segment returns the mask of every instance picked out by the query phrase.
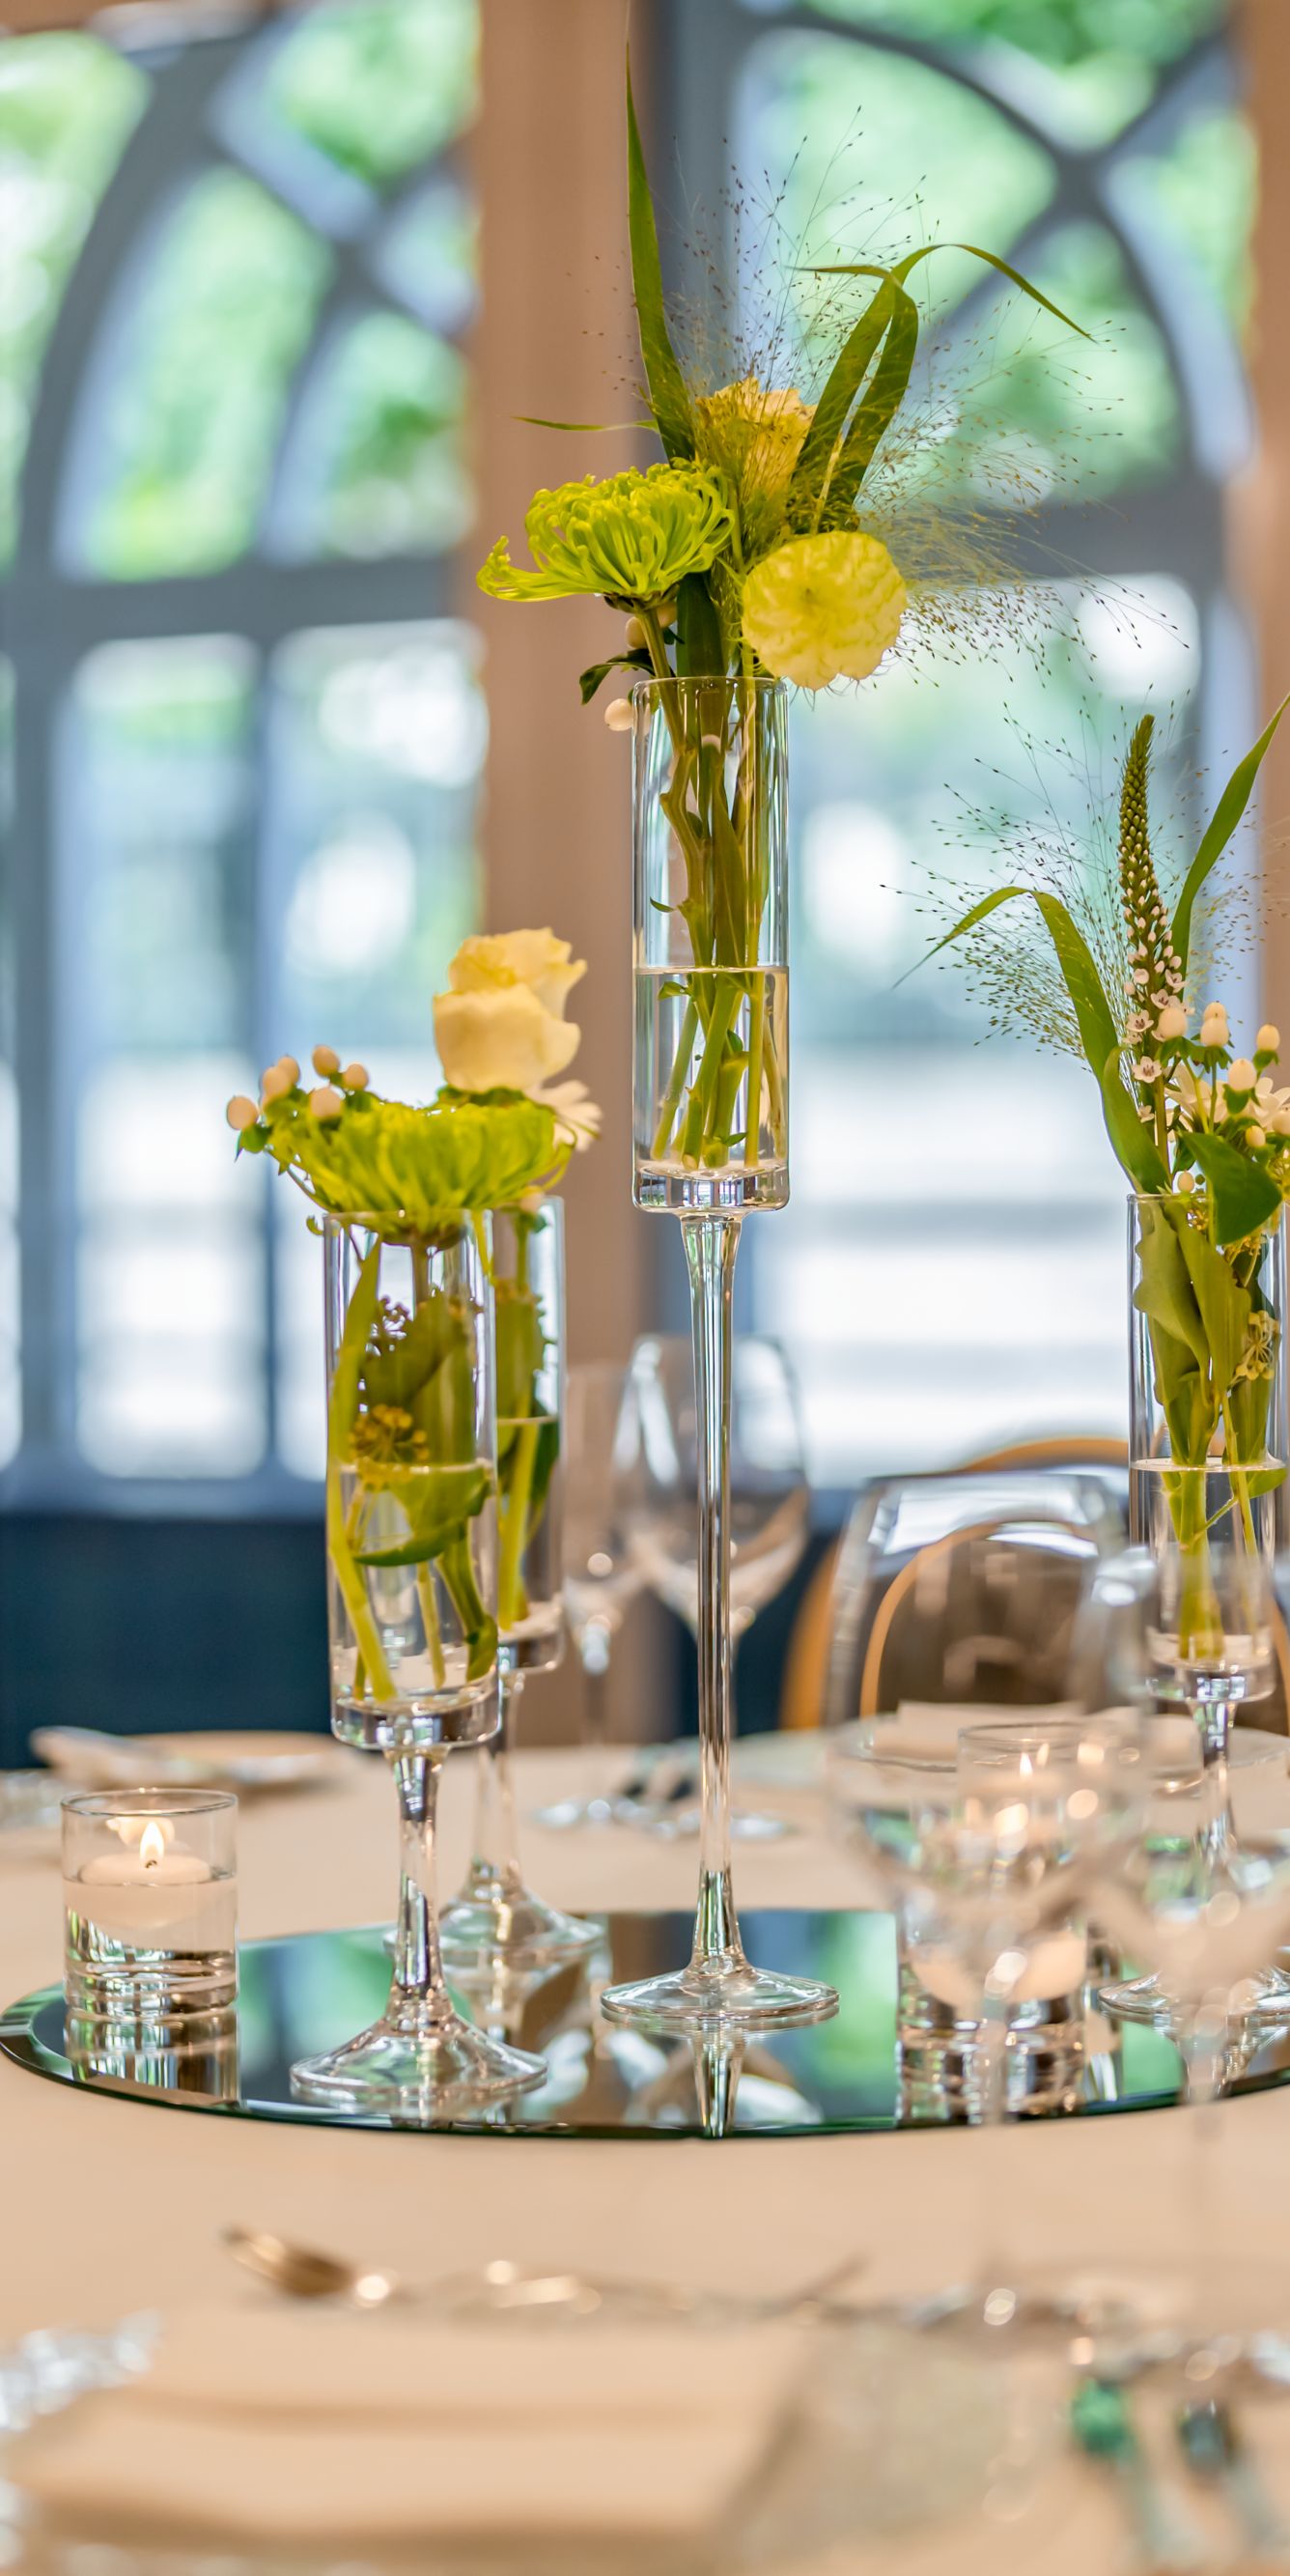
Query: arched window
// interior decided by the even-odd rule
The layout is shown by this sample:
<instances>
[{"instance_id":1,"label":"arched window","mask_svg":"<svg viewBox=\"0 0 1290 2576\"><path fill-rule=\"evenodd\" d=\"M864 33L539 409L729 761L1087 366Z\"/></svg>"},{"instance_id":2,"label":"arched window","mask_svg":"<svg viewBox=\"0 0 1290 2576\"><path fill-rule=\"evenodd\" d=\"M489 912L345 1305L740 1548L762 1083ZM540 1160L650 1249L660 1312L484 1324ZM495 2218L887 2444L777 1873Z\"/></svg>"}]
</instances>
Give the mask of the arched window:
<instances>
[{"instance_id":1,"label":"arched window","mask_svg":"<svg viewBox=\"0 0 1290 2576\"><path fill-rule=\"evenodd\" d=\"M1035 572L1063 574L1060 616L1041 677L1025 652L945 661L931 687L891 673L878 688L800 708L795 723L794 1201L786 1219L750 1234L751 1310L761 1328L785 1332L803 1370L815 1479L837 1489L868 1470L935 1462L1038 1429L1120 1429L1124 1415L1122 1189L1085 1072L1053 1054L978 1041L984 1020L951 967L895 984L935 934L918 898L930 868L972 883L982 853L952 849L958 800L989 801L998 767L1027 795L1021 735L1073 747L1083 760L1044 763L1044 792L1074 824L1109 747L1148 700L1176 718L1162 789L1195 814L1209 791L1192 773L1242 749L1255 729L1252 655L1227 570L1223 488L1248 456L1250 407L1242 358L1255 169L1227 0L821 0L708 0L668 10L674 77L669 101L688 195L719 206L724 188L781 200L782 231L811 258L861 257L938 235L995 248L1089 326L1094 345L1073 344L974 266L947 253L926 274L942 378L957 347L978 426L956 444L961 486L980 508L1011 470L1046 494L1033 531ZM852 219L840 244L835 209L845 196Z\"/></svg>"},{"instance_id":2,"label":"arched window","mask_svg":"<svg viewBox=\"0 0 1290 2576\"><path fill-rule=\"evenodd\" d=\"M122 54L92 34L24 38L0 46L0 191L5 249L0 348L0 780L10 861L0 902L0 1456L14 1500L145 1501L152 1480L183 1481L189 1502L289 1503L317 1473L322 1402L309 1239L258 1170L236 1168L219 1107L282 1049L325 1039L391 1082L433 1085L429 994L477 905L475 806L487 732L476 634L457 597L473 502L463 434L474 292L474 203L461 147L475 111L478 0L328 0L305 16L234 35Z\"/></svg>"}]
</instances>

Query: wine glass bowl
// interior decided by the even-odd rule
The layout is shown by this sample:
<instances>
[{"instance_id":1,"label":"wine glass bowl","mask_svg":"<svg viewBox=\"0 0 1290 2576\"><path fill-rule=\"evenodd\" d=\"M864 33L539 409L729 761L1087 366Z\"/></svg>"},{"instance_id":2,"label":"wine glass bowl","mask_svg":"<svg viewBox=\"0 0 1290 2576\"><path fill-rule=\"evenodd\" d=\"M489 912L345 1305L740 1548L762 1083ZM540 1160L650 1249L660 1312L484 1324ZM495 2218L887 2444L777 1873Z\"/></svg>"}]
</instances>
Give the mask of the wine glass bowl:
<instances>
[{"instance_id":1,"label":"wine glass bowl","mask_svg":"<svg viewBox=\"0 0 1290 2576\"><path fill-rule=\"evenodd\" d=\"M742 1637L760 1612L783 1588L801 1560L809 1532L810 1506L795 1385L785 1355L774 1340L748 1335L735 1342L732 1364L730 1458L731 1628ZM639 1423L639 1447L630 1483L629 1530L633 1558L645 1583L696 1634L698 1622L698 1429L689 1341L678 1337L649 1336L637 1343L630 1369Z\"/></svg>"}]
</instances>

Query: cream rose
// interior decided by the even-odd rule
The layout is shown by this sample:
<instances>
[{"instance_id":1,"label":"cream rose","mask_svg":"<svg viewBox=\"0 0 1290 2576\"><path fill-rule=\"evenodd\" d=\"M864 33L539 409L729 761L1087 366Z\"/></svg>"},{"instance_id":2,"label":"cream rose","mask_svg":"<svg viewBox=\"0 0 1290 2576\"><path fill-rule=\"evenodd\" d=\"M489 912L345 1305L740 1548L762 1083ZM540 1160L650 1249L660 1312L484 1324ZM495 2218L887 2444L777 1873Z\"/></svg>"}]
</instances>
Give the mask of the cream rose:
<instances>
[{"instance_id":1,"label":"cream rose","mask_svg":"<svg viewBox=\"0 0 1290 2576\"><path fill-rule=\"evenodd\" d=\"M586 972L586 962L572 959L571 943L559 939L548 929L522 930L500 935L475 935L462 942L448 969L452 993L487 992L518 988L528 988L548 1014L562 1020L568 993Z\"/></svg>"},{"instance_id":2,"label":"cream rose","mask_svg":"<svg viewBox=\"0 0 1290 2576\"><path fill-rule=\"evenodd\" d=\"M470 1093L504 1087L532 1094L567 1069L578 1049L581 1031L554 1015L526 984L514 983L437 995L434 1002L435 1041L447 1084Z\"/></svg>"}]
</instances>

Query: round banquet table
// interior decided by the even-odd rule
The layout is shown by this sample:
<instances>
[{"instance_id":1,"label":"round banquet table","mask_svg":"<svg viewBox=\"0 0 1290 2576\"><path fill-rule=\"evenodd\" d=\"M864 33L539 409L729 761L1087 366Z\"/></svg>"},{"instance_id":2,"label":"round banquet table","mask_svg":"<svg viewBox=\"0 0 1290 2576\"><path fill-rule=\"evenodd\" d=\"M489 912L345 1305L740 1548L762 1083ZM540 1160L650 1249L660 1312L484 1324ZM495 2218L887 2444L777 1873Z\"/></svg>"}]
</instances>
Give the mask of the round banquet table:
<instances>
[{"instance_id":1,"label":"round banquet table","mask_svg":"<svg viewBox=\"0 0 1290 2576\"><path fill-rule=\"evenodd\" d=\"M962 2277L975 2245L983 2167L1019 2259L1073 2253L1167 2261L1186 2239L1182 2118L1172 2110L1114 2119L1033 2121L996 2134L943 2130L772 2139L561 2141L406 2135L196 2116L44 2082L0 2059L0 2345L38 2326L106 2326L130 2311L220 2294L230 2275L216 2235L227 2222L268 2229L426 2277L504 2256L545 2270L586 2267L774 2291L803 2281L853 2249L868 2257L860 2286L876 2295L930 2289ZM337 1750L335 1786L246 1801L240 1819L240 1932L250 1938L386 1919L397 1869L393 1798L383 1763ZM1058 2456L1023 2523L927 2528L868 2549L857 2536L855 2570L1088 2570L1123 2556L1123 2525L1101 2479ZM684 1908L692 1900L697 1848L612 1828L555 1835L526 1822L522 1848L531 1881L570 1908ZM1286 2243L1290 2092L1271 2091L1222 2105L1220 2152L1226 2227L1233 2252L1279 2258ZM773 1796L803 1829L778 1843L736 1847L737 1890L745 1908L851 1906L861 1891L846 1858L829 1844L812 1794L782 1789ZM0 2003L61 1975L60 1884L52 1853L0 1849ZM517 1757L519 1811L621 1778L631 1756L542 1751ZM452 1889L466 1859L472 1785L468 1760L449 1762L443 1790L442 1886ZM1264 2458L1284 2457L1283 2502L1290 2510L1290 2410L1267 2409Z\"/></svg>"}]
</instances>

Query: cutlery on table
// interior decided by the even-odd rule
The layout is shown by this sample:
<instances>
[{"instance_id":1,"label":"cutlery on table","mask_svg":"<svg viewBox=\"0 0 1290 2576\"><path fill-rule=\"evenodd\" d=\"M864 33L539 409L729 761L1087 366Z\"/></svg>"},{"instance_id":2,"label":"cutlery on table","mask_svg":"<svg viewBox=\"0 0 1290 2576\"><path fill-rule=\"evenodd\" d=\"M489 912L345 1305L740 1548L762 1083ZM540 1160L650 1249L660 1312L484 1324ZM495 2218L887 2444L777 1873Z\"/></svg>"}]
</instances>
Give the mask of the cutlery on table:
<instances>
[{"instance_id":1,"label":"cutlery on table","mask_svg":"<svg viewBox=\"0 0 1290 2576\"><path fill-rule=\"evenodd\" d=\"M1179 2443L1190 2470L1199 2482L1221 2489L1233 2510L1251 2559L1257 2564L1290 2566L1290 2529L1274 2506L1248 2450L1231 2409L1222 2397L1189 2400L1179 2409L1175 2421Z\"/></svg>"},{"instance_id":2,"label":"cutlery on table","mask_svg":"<svg viewBox=\"0 0 1290 2576\"><path fill-rule=\"evenodd\" d=\"M854 2255L787 2293L757 2296L571 2272L541 2274L499 2259L466 2274L446 2276L420 2290L399 2275L296 2244L269 2232L227 2227L221 2238L234 2260L287 2298L302 2300L332 2299L370 2312L395 2301L453 2309L474 2303L500 2313L545 2308L587 2316L610 2304L634 2308L639 2314L753 2322L801 2319L852 2319L863 2311L836 2301L833 2295L855 2275L867 2258Z\"/></svg>"},{"instance_id":3,"label":"cutlery on table","mask_svg":"<svg viewBox=\"0 0 1290 2576\"><path fill-rule=\"evenodd\" d=\"M1069 2421L1076 2444L1090 2458L1110 2468L1119 2483L1133 2527L1140 2566L1158 2576L1184 2576L1207 2565L1209 2554L1196 2528L1159 2485L1135 2427L1125 2391L1116 2381L1090 2374L1080 2378L1069 2404Z\"/></svg>"}]
</instances>

